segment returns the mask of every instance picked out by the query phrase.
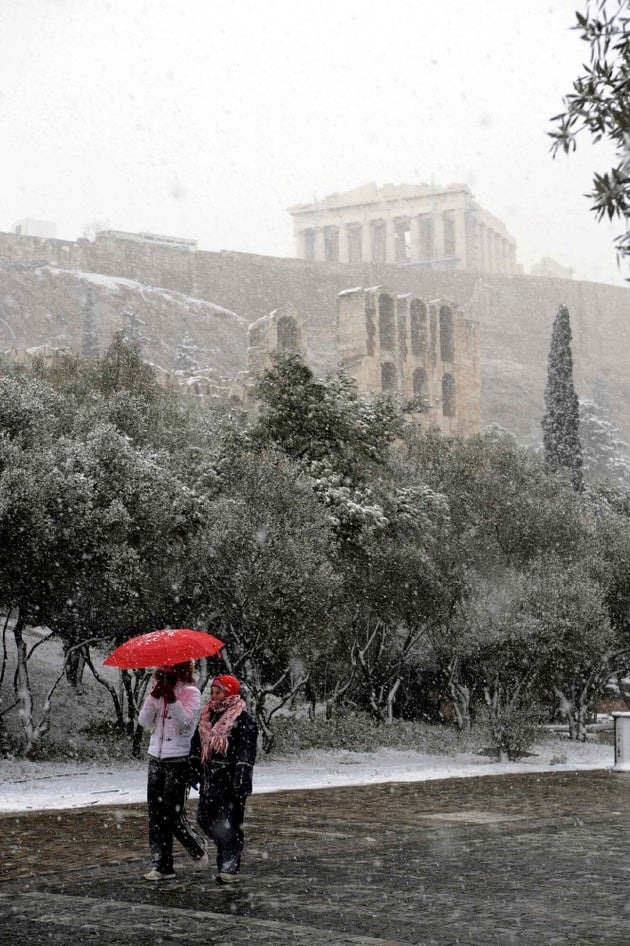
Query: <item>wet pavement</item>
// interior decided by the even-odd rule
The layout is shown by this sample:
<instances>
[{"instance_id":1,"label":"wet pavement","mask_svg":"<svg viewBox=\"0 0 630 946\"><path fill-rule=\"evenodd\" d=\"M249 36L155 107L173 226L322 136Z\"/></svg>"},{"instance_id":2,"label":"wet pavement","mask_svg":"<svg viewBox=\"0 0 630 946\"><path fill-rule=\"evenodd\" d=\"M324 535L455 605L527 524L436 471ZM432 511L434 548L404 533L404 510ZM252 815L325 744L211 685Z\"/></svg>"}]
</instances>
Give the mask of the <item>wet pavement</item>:
<instances>
[{"instance_id":1,"label":"wet pavement","mask_svg":"<svg viewBox=\"0 0 630 946\"><path fill-rule=\"evenodd\" d=\"M145 809L141 804L0 816L4 855L0 859L0 942L5 946L173 946L429 946L534 944L538 946L621 944L630 938L630 774L590 770L285 792L253 796L248 807L243 882L235 888L216 885L212 870L197 875L181 852L176 859L177 880L150 885L141 878L147 866Z\"/></svg>"}]
</instances>

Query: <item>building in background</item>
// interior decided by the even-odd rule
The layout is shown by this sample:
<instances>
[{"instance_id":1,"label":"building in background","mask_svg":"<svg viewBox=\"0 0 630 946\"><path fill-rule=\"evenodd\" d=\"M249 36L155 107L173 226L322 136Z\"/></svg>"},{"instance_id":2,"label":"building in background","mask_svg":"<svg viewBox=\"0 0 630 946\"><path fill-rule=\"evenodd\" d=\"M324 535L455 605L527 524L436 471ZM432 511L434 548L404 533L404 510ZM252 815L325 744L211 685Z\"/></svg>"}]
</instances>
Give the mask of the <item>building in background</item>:
<instances>
[{"instance_id":1,"label":"building in background","mask_svg":"<svg viewBox=\"0 0 630 946\"><path fill-rule=\"evenodd\" d=\"M121 240L154 245L177 249L196 250L198 245L198 241L193 239L152 233L148 232L132 232L113 230L99 230L96 235L96 241L111 240Z\"/></svg>"},{"instance_id":2,"label":"building in background","mask_svg":"<svg viewBox=\"0 0 630 946\"><path fill-rule=\"evenodd\" d=\"M20 236L29 236L47 239L56 239L56 224L52 222L28 218L24 218L16 223L13 229L14 233Z\"/></svg>"},{"instance_id":3,"label":"building in background","mask_svg":"<svg viewBox=\"0 0 630 946\"><path fill-rule=\"evenodd\" d=\"M480 410L481 384L479 324L466 318L460 309L452 300L440 299L428 302L408 294L395 293L384 285L370 288L357 288L341 292L337 301L336 346L339 365L356 383L358 392L372 395L387 394L403 400L420 398L424 409L415 416L422 427L437 429L447 435L468 437L481 431ZM272 364L276 353L295 353L306 356L306 323L299 313L291 307L283 306L251 324L248 330L248 371L242 395L245 402L252 401L255 383Z\"/></svg>"},{"instance_id":4,"label":"building in background","mask_svg":"<svg viewBox=\"0 0 630 946\"><path fill-rule=\"evenodd\" d=\"M543 257L538 263L533 265L530 271L531 275L537 276L567 279L573 279L573 269L562 265L549 257Z\"/></svg>"},{"instance_id":5,"label":"building in background","mask_svg":"<svg viewBox=\"0 0 630 946\"><path fill-rule=\"evenodd\" d=\"M462 183L439 187L428 185L388 185L378 188L374 182L350 191L333 194L320 201L288 208L293 218L297 258L324 262L403 264L504 274L510 275L521 271L516 260L516 243L502 222L478 205L468 187Z\"/></svg>"}]
</instances>

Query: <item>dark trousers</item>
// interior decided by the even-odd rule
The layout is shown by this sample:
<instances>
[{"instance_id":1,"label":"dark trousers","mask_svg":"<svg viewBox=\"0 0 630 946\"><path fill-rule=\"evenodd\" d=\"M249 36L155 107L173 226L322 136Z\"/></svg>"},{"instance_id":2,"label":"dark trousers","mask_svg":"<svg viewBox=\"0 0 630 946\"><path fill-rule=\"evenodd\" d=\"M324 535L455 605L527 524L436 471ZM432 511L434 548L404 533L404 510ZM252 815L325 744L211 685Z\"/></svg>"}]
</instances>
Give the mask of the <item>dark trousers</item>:
<instances>
[{"instance_id":1,"label":"dark trousers","mask_svg":"<svg viewBox=\"0 0 630 946\"><path fill-rule=\"evenodd\" d=\"M173 873L173 837L177 838L190 856L198 860L205 852L205 844L187 819L185 809L188 767L187 760L159 760L149 759L147 795L149 828L149 845L153 867L163 873Z\"/></svg>"},{"instance_id":2,"label":"dark trousers","mask_svg":"<svg viewBox=\"0 0 630 946\"><path fill-rule=\"evenodd\" d=\"M205 796L201 794L197 814L198 823L215 844L217 851L217 868L219 873L238 874L244 845L244 834L243 830L245 799L220 796Z\"/></svg>"}]
</instances>

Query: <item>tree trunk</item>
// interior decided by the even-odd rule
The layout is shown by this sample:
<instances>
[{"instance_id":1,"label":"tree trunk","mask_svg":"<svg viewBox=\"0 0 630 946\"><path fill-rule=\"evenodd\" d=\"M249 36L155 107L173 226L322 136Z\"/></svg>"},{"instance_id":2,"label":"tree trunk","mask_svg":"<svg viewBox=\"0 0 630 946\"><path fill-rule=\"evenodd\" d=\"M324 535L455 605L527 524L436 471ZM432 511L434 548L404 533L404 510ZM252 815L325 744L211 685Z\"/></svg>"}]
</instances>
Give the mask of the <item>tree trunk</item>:
<instances>
[{"instance_id":1,"label":"tree trunk","mask_svg":"<svg viewBox=\"0 0 630 946\"><path fill-rule=\"evenodd\" d=\"M95 668L88 649L86 653L86 662L94 677L109 693L113 703L116 717L116 722L122 733L124 730L124 718L122 705L118 695L117 689L106 680L99 675Z\"/></svg>"},{"instance_id":2,"label":"tree trunk","mask_svg":"<svg viewBox=\"0 0 630 946\"><path fill-rule=\"evenodd\" d=\"M455 657L451 661L448 667L449 676L448 679L448 690L451 698L453 710L458 731L463 732L470 733L472 725L470 710L471 700L471 696L470 689L459 681L458 677L460 666L460 657Z\"/></svg>"},{"instance_id":3,"label":"tree trunk","mask_svg":"<svg viewBox=\"0 0 630 946\"><path fill-rule=\"evenodd\" d=\"M387 699L387 721L391 724L393 721L393 706L397 692L402 682L402 679L399 675L394 684L390 689Z\"/></svg>"},{"instance_id":4,"label":"tree trunk","mask_svg":"<svg viewBox=\"0 0 630 946\"><path fill-rule=\"evenodd\" d=\"M134 694L131 677L127 670L122 670L121 674L123 685L127 700L127 719L125 724L125 728L131 742L132 754L135 758L140 756L141 728L137 722L137 707Z\"/></svg>"},{"instance_id":5,"label":"tree trunk","mask_svg":"<svg viewBox=\"0 0 630 946\"><path fill-rule=\"evenodd\" d=\"M69 684L76 690L78 690L83 680L83 676L86 664L86 659L84 651L82 647L69 649L64 645L64 653L66 661L66 678Z\"/></svg>"},{"instance_id":6,"label":"tree trunk","mask_svg":"<svg viewBox=\"0 0 630 946\"><path fill-rule=\"evenodd\" d=\"M24 734L24 751L27 756L33 748L34 725L33 720L33 700L28 671L27 656L27 646L23 637L24 621L18 612L18 618L13 628L13 633L16 645L17 665L15 680L15 692L19 708L18 712L21 720Z\"/></svg>"}]
</instances>

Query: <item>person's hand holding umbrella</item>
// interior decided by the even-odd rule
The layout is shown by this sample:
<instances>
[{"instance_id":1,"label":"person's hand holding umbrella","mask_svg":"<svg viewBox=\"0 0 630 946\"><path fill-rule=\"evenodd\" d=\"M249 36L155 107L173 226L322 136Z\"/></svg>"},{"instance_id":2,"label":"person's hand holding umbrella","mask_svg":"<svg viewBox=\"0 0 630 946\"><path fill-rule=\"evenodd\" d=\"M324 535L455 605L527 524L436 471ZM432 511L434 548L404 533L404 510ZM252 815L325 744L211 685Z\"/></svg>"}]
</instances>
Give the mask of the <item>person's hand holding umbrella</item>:
<instances>
[{"instance_id":1,"label":"person's hand holding umbrella","mask_svg":"<svg viewBox=\"0 0 630 946\"><path fill-rule=\"evenodd\" d=\"M164 681L158 679L150 692L150 696L154 698L154 699L158 699L163 696Z\"/></svg>"},{"instance_id":2,"label":"person's hand holding umbrella","mask_svg":"<svg viewBox=\"0 0 630 946\"><path fill-rule=\"evenodd\" d=\"M171 666L163 666L158 668L156 675L157 679L155 684L149 694L155 699L164 698L165 703L170 704L176 701L175 684L177 680L176 670Z\"/></svg>"},{"instance_id":3,"label":"person's hand holding umbrella","mask_svg":"<svg viewBox=\"0 0 630 946\"><path fill-rule=\"evenodd\" d=\"M164 699L165 703L170 704L176 701L177 699L173 686L165 682L162 686L162 695Z\"/></svg>"}]
</instances>

